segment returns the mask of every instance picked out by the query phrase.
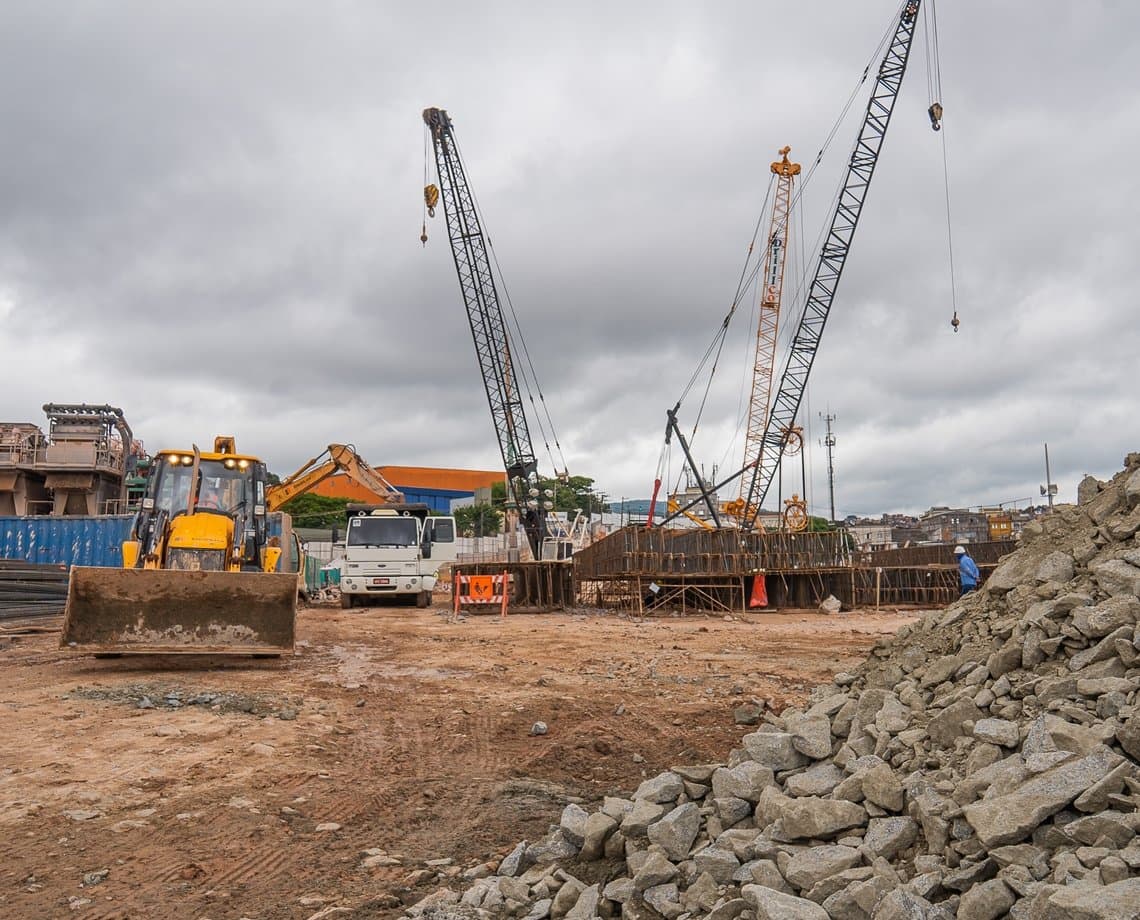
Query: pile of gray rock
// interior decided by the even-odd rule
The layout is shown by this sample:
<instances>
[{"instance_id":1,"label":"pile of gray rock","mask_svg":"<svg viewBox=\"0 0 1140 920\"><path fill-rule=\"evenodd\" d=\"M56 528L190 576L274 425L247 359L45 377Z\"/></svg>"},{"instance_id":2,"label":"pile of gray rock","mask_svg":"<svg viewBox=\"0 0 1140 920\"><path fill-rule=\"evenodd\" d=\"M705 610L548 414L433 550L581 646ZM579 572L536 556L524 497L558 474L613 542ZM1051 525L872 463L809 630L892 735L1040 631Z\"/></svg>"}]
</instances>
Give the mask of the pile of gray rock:
<instances>
[{"instance_id":1,"label":"pile of gray rock","mask_svg":"<svg viewBox=\"0 0 1140 920\"><path fill-rule=\"evenodd\" d=\"M1124 471L1106 483L1082 482L1080 502L1026 528L1020 549L1003 559L981 591L904 629L875 648L862 668L814 691L807 707L769 715L722 764L681 765L643 782L631 798L609 798L593 813L569 804L546 839L518 845L491 874L461 891L439 890L410 909L412 916L588 920L599 917L735 920L997 920L1123 920L1140 916L1140 454L1131 454Z\"/></svg>"}]
</instances>

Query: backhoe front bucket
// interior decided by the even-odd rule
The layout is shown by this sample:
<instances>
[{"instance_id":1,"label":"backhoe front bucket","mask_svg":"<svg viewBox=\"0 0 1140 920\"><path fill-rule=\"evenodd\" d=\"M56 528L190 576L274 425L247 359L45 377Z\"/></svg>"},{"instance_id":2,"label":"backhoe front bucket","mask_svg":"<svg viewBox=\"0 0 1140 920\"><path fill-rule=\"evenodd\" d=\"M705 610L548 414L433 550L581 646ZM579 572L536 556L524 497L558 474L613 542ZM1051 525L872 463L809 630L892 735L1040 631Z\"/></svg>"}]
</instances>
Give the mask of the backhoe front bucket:
<instances>
[{"instance_id":1,"label":"backhoe front bucket","mask_svg":"<svg viewBox=\"0 0 1140 920\"><path fill-rule=\"evenodd\" d=\"M71 570L61 646L86 653L197 654L278 655L294 651L297 581L295 573L228 572L76 567Z\"/></svg>"}]
</instances>

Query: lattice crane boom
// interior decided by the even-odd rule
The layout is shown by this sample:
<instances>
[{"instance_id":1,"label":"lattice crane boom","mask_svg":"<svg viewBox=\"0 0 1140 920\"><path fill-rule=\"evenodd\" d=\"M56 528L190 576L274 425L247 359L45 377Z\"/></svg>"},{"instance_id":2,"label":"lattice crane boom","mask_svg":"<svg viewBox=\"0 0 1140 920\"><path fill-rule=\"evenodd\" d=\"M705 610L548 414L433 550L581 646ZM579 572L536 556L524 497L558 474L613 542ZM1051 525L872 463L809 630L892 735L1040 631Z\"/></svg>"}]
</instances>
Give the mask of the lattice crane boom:
<instances>
[{"instance_id":1,"label":"lattice crane boom","mask_svg":"<svg viewBox=\"0 0 1140 920\"><path fill-rule=\"evenodd\" d=\"M439 183L439 196L443 202L450 243L479 365L506 473L511 495L520 513L534 557L540 560L542 543L546 533L546 513L540 496L537 463L522 400L512 361L508 330L492 271L488 247L453 135L452 123L445 109L426 108L422 116L431 134Z\"/></svg>"},{"instance_id":2,"label":"lattice crane boom","mask_svg":"<svg viewBox=\"0 0 1140 920\"><path fill-rule=\"evenodd\" d=\"M786 146L779 151L782 159L771 164L771 171L776 177L771 218L762 277L752 389L745 437L744 466L749 468L761 458L764 432L770 409L780 311L788 249L790 214L792 203L794 179L801 171L800 164L791 162L788 157L791 148ZM742 477L739 495L744 499L749 484Z\"/></svg>"},{"instance_id":3,"label":"lattice crane boom","mask_svg":"<svg viewBox=\"0 0 1140 920\"><path fill-rule=\"evenodd\" d=\"M821 250L817 267L808 293L806 305L790 347L778 389L768 416L747 495L748 505L760 506L766 496L785 448L788 431L792 430L849 251L906 69L922 0L908 0L899 16L894 33L879 67L875 83Z\"/></svg>"}]
</instances>

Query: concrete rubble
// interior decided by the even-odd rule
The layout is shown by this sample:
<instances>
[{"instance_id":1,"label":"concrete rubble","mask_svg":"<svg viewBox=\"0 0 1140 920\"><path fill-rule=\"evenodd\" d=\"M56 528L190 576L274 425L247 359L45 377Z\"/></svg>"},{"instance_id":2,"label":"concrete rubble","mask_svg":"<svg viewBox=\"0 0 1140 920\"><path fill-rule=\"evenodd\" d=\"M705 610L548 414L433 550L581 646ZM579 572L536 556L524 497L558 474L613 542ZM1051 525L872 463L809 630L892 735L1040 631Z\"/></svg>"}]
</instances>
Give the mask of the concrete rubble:
<instances>
[{"instance_id":1,"label":"concrete rubble","mask_svg":"<svg viewBox=\"0 0 1140 920\"><path fill-rule=\"evenodd\" d=\"M462 892L442 889L407 910L410 916L590 920L594 918L746 920L1123 920L1140 917L1140 454L1129 454L1124 471L1105 484L1088 479L1080 485L1081 502L1027 527L1019 549L1003 559L982 590L911 625L876 646L862 668L814 691L805 709L765 714L721 764L680 765L643 783L630 798L609 798L593 813L571 804L544 840L519 844L497 869Z\"/></svg>"}]
</instances>

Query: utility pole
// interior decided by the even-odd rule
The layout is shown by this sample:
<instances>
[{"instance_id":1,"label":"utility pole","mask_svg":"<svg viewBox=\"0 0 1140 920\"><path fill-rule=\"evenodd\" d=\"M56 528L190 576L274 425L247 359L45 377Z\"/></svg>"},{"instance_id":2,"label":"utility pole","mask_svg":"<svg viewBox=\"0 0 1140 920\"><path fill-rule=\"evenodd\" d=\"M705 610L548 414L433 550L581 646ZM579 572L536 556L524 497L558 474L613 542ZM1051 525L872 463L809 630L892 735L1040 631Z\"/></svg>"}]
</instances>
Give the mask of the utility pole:
<instances>
[{"instance_id":1,"label":"utility pole","mask_svg":"<svg viewBox=\"0 0 1140 920\"><path fill-rule=\"evenodd\" d=\"M832 524L836 523L836 514L834 484L834 474L833 451L836 444L836 440L831 427L832 422L836 420L836 416L829 412L825 416L821 413L826 423L827 429L824 443L827 449L828 463L828 472L830 507L830 519Z\"/></svg>"},{"instance_id":2,"label":"utility pole","mask_svg":"<svg viewBox=\"0 0 1140 920\"><path fill-rule=\"evenodd\" d=\"M1040 487L1041 496L1047 496L1049 511L1053 513L1053 497L1057 492L1057 486L1051 482L1051 478L1049 456L1047 442L1044 446L1045 459L1046 481L1045 485Z\"/></svg>"}]
</instances>

